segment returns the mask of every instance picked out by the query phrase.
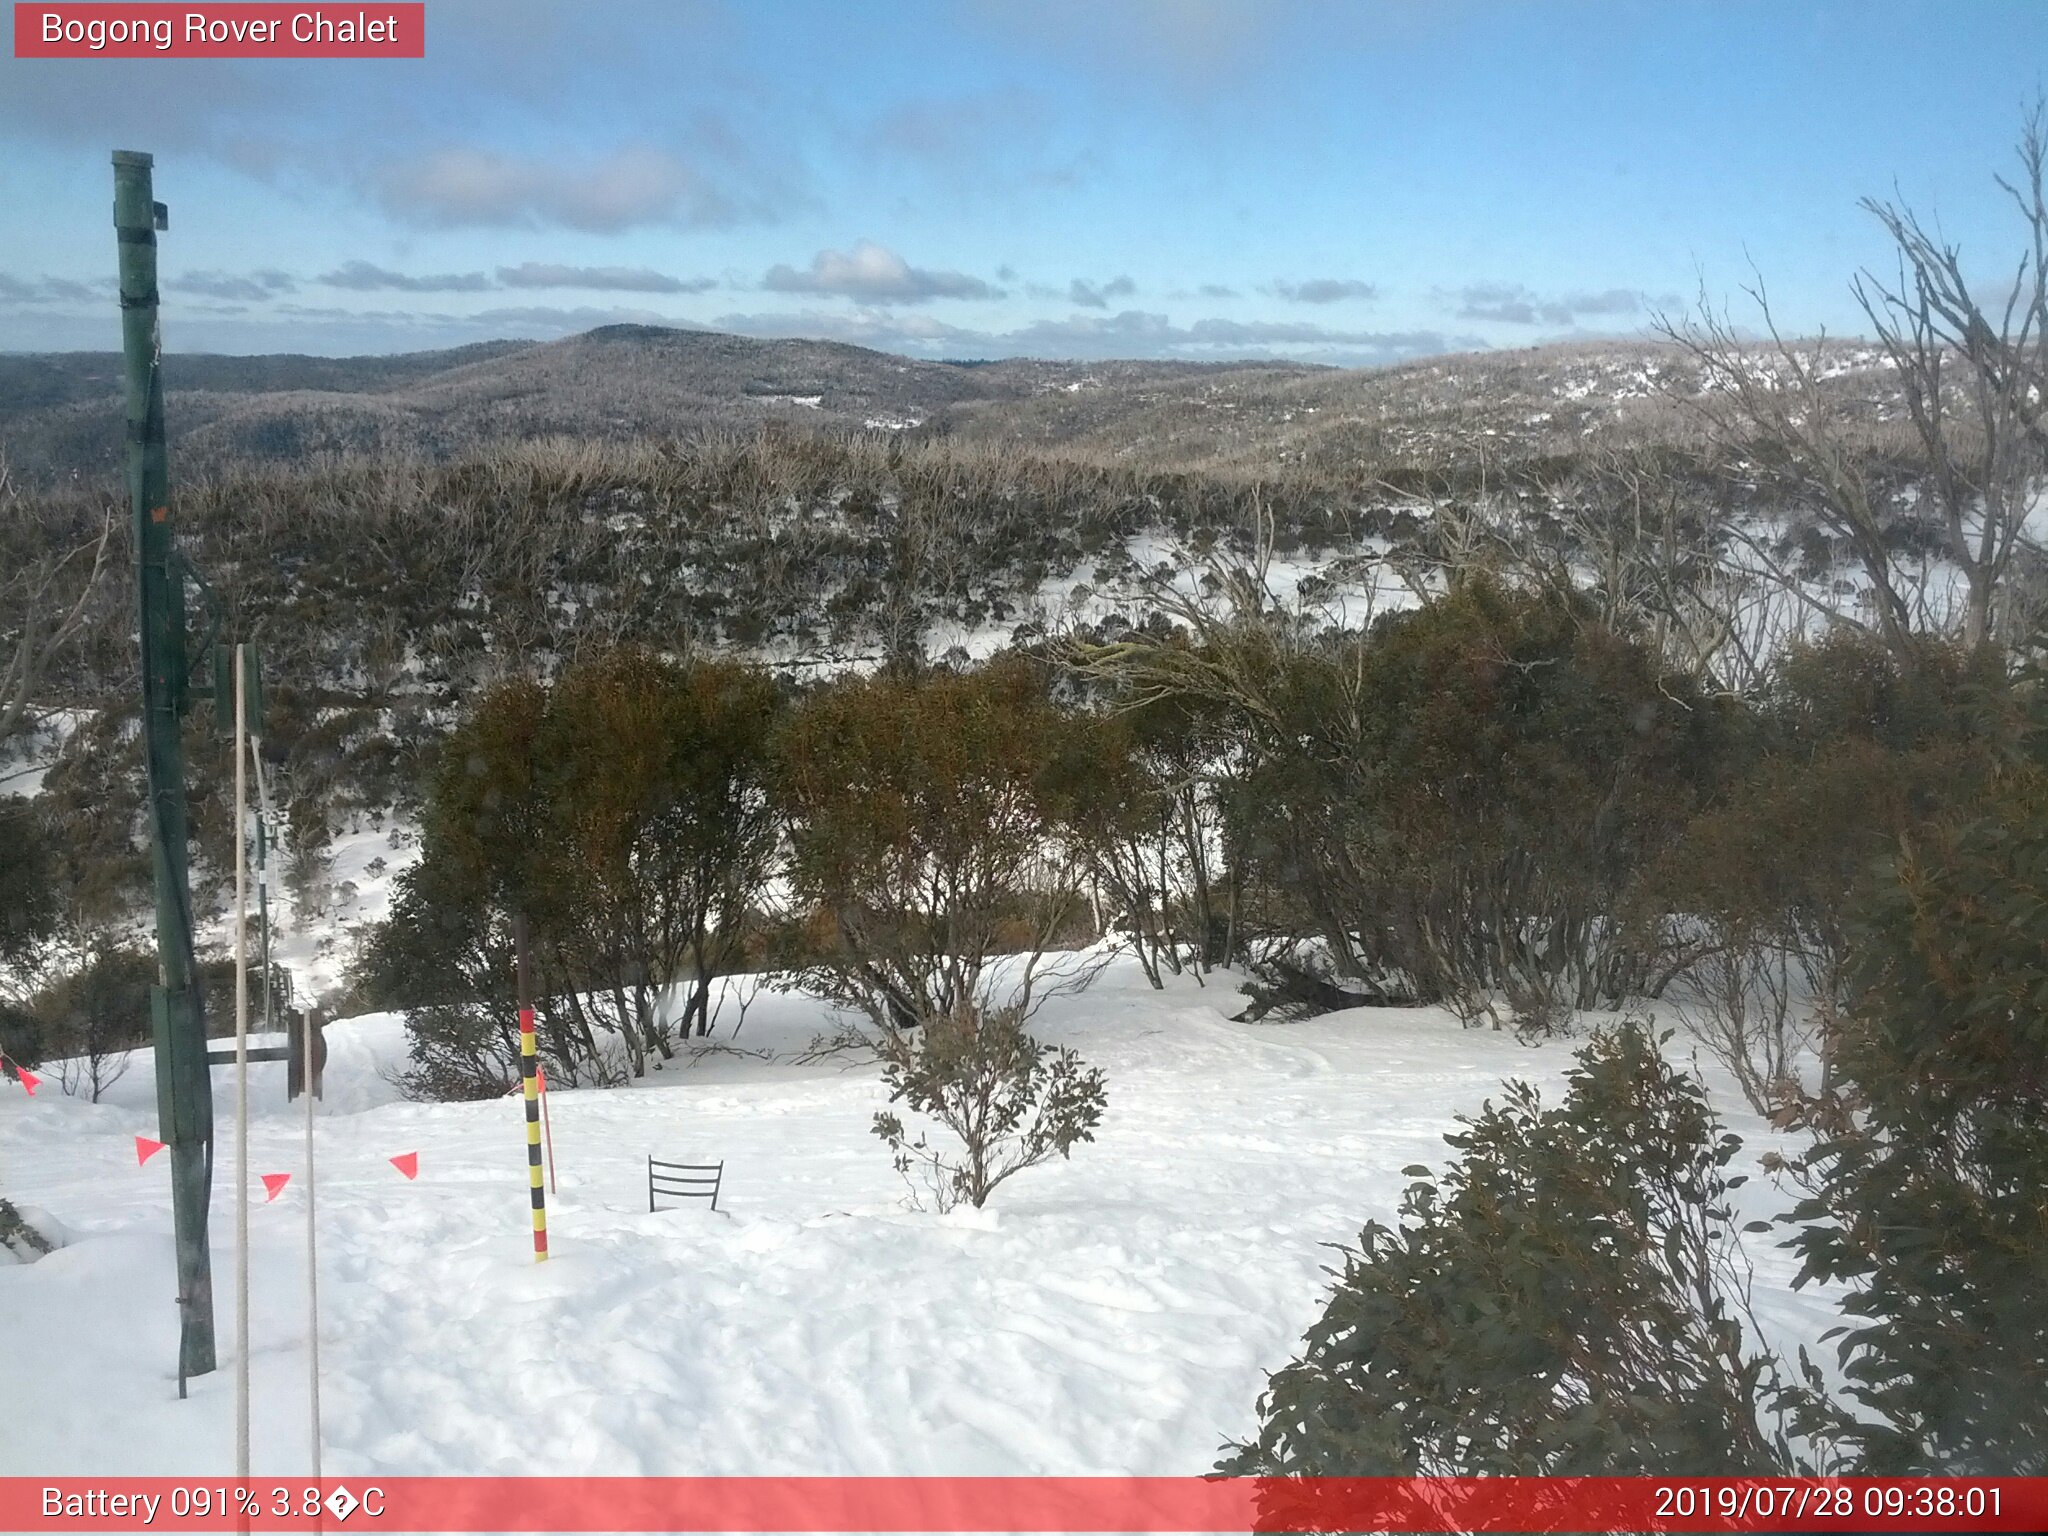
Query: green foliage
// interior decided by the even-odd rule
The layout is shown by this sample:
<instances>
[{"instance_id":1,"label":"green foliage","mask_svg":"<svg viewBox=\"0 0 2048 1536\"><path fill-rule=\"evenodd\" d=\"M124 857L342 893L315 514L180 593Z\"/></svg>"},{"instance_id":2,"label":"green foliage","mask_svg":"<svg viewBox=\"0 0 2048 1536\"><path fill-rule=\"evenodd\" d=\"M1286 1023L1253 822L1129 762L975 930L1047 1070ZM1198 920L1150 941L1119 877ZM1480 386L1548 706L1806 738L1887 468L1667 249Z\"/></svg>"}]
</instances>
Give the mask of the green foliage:
<instances>
[{"instance_id":1,"label":"green foliage","mask_svg":"<svg viewBox=\"0 0 2048 1536\"><path fill-rule=\"evenodd\" d=\"M964 1201L981 1208L996 1187L1015 1174L1057 1156L1067 1158L1075 1144L1091 1140L1107 1104L1102 1072L1084 1066L1073 1049L1050 1047L1026 1034L1021 1009L961 1007L910 1034L891 1033L882 1041L883 1069L891 1100L938 1122L959 1141L960 1151L932 1146L925 1132L913 1136L895 1112L878 1112L873 1128L894 1154L896 1168L909 1182L912 1169L920 1169L940 1211Z\"/></svg>"},{"instance_id":2,"label":"green foliage","mask_svg":"<svg viewBox=\"0 0 2048 1536\"><path fill-rule=\"evenodd\" d=\"M1817 639L1791 645L1774 668L1764 700L1765 724L1775 750L1813 753L1846 741L1860 741L1893 752L1911 752L1939 744L1968 742L1988 725L1987 711L1996 712L2001 677L1999 658L1921 635L1904 661L1875 636L1835 625Z\"/></svg>"},{"instance_id":3,"label":"green foliage","mask_svg":"<svg viewBox=\"0 0 2048 1536\"><path fill-rule=\"evenodd\" d=\"M691 987L681 1023L685 1032L710 1033L710 986L743 949L753 906L771 872L778 830L767 786L781 699L773 679L760 670L720 661L678 666L642 652L621 649L570 669L553 692L536 749L552 854L546 892L532 892L528 906L599 966L657 983L687 977Z\"/></svg>"},{"instance_id":4,"label":"green foliage","mask_svg":"<svg viewBox=\"0 0 2048 1536\"><path fill-rule=\"evenodd\" d=\"M1430 999L1503 993L1516 1008L1613 1001L1642 986L1648 961L1614 917L1638 872L1684 825L1715 778L1728 733L1727 710L1683 680L1663 675L1653 655L1556 597L1512 593L1474 579L1428 607L1383 619L1371 632L1303 652L1263 684L1262 751L1229 797L1232 840L1270 881L1293 895L1345 970L1368 981L1404 980Z\"/></svg>"},{"instance_id":5,"label":"green foliage","mask_svg":"<svg viewBox=\"0 0 2048 1536\"><path fill-rule=\"evenodd\" d=\"M790 829L790 884L821 916L830 941L809 979L886 1029L909 1028L984 1002L983 983L993 956L1018 953L1014 1002L1028 1003L1040 955L1064 936L1080 909L1076 830L1101 821L1100 802L1126 782L1108 759L1118 738L1096 719L1055 708L1035 668L1007 657L971 673L873 677L838 682L802 702L780 742L778 796Z\"/></svg>"},{"instance_id":6,"label":"green foliage","mask_svg":"<svg viewBox=\"0 0 2048 1536\"><path fill-rule=\"evenodd\" d=\"M546 691L524 679L509 679L490 689L444 742L430 766L422 805L422 857L396 884L389 918L370 934L358 959L357 986L367 1002L406 1009L409 1059L399 1084L409 1096L425 1099L473 1099L501 1096L519 1077L511 917L539 877L543 813L534 783L534 747L546 706ZM551 1006L541 1007L560 1080L573 1082L579 1044Z\"/></svg>"},{"instance_id":7,"label":"green foliage","mask_svg":"<svg viewBox=\"0 0 2048 1536\"><path fill-rule=\"evenodd\" d=\"M485 1002L428 1004L407 1009L405 1025L409 1058L395 1081L407 1098L427 1102L459 1102L503 1098L522 1081L521 1045L514 1007L508 1002L493 1006ZM573 1065L565 1066L558 1052L542 1052L543 1065L557 1084L572 1080Z\"/></svg>"},{"instance_id":8,"label":"green foliage","mask_svg":"<svg viewBox=\"0 0 2048 1536\"><path fill-rule=\"evenodd\" d=\"M1728 1166L1741 1142L1718 1127L1696 1082L1667 1064L1650 1034L1633 1022L1596 1038L1580 1052L1561 1106L1546 1111L1522 1082L1447 1141L1460 1155L1442 1175L1409 1186L1397 1230L1368 1224L1298 1360L1272 1376L1254 1441L1234 1448L1222 1470L1264 1476L1557 1475L1760 1473L1795 1469L1785 1437L1758 1427L1776 1389L1774 1360L1746 1350L1741 1322L1747 1302L1732 1280Z\"/></svg>"},{"instance_id":9,"label":"green foliage","mask_svg":"<svg viewBox=\"0 0 2048 1536\"><path fill-rule=\"evenodd\" d=\"M1185 695L1167 695L1133 702L1095 727L1099 739L1093 786L1078 833L1089 875L1152 985L1163 986L1162 971L1178 974L1190 964L1204 971L1229 959L1232 881L1218 858L1222 830L1210 779L1232 748L1228 719L1217 707Z\"/></svg>"},{"instance_id":10,"label":"green foliage","mask_svg":"<svg viewBox=\"0 0 2048 1536\"><path fill-rule=\"evenodd\" d=\"M1802 1167L1810 1191L1792 1214L1804 1263L1797 1283L1817 1278L1850 1283L1840 1350L1853 1395L1877 1420L1847 1427L1868 1473L2048 1474L2048 784L2038 769L2005 786L1986 817L1955 827L1932 827L1913 838L1862 910L1851 975L1852 1003L1841 1037L1841 1066L1854 1091Z\"/></svg>"},{"instance_id":11,"label":"green foliage","mask_svg":"<svg viewBox=\"0 0 2048 1536\"><path fill-rule=\"evenodd\" d=\"M2013 734L2005 691L1997 678L1981 677L1961 655L1928 642L1916 662L1906 665L1871 638L1841 630L1784 656L1750 728L1750 760L1649 868L1633 893L1631 914L1645 948L1665 953L1667 975L1682 979L1708 1043L1728 1061L1758 1109L1790 1112L1805 1089L1788 1079L1769 1080L1790 1061L1786 1004L1819 1010L1824 1090L1833 1080L1833 1023L1844 1005L1853 909L1875 863L1918 829L1966 807L1983 794L1997 758L1997 744Z\"/></svg>"},{"instance_id":12,"label":"green foliage","mask_svg":"<svg viewBox=\"0 0 2048 1536\"><path fill-rule=\"evenodd\" d=\"M451 879L488 905L513 911L545 894L547 811L538 778L537 745L548 705L548 690L529 678L511 678L489 689L444 741L429 770L422 821L422 858L447 867Z\"/></svg>"},{"instance_id":13,"label":"green foliage","mask_svg":"<svg viewBox=\"0 0 2048 1536\"><path fill-rule=\"evenodd\" d=\"M56 850L34 801L0 797L0 964L17 965L27 959L35 947L52 932L58 917L56 895L58 875Z\"/></svg>"},{"instance_id":14,"label":"green foliage","mask_svg":"<svg viewBox=\"0 0 2048 1536\"><path fill-rule=\"evenodd\" d=\"M1846 960L1850 904L1874 860L1969 783L1972 752L1958 748L1927 748L1899 753L1853 737L1811 750L1767 755L1730 786L1718 803L1698 816L1645 877L1636 899L1655 914L1678 913L1711 923L1715 940L1779 939L1813 956L1816 972L1831 977Z\"/></svg>"},{"instance_id":15,"label":"green foliage","mask_svg":"<svg viewBox=\"0 0 2048 1536\"><path fill-rule=\"evenodd\" d=\"M53 1048L59 1045L125 1047L149 1044L152 1035L150 991L158 975L154 956L102 939L86 955L84 964L39 992L34 1003Z\"/></svg>"},{"instance_id":16,"label":"green foliage","mask_svg":"<svg viewBox=\"0 0 2048 1536\"><path fill-rule=\"evenodd\" d=\"M26 1008L0 1000L0 1053L5 1059L0 1065L0 1076L10 1081L15 1079L20 1068L35 1068L45 1057L40 1023L34 1014Z\"/></svg>"},{"instance_id":17,"label":"green foliage","mask_svg":"<svg viewBox=\"0 0 2048 1536\"><path fill-rule=\"evenodd\" d=\"M515 914L529 920L536 1003L553 1069L563 1083L644 1073L651 1052L673 1054L663 1001L674 984L688 983L682 1027L709 1033L711 987L742 949L775 853L776 823L766 793L779 704L774 682L758 670L722 662L682 664L623 648L595 655L567 670L552 688L516 679L493 688L448 738L430 773L422 818L422 859L401 883L390 920L367 948L360 982L369 998L415 1005L412 1089L424 1095L486 1096L516 1073L506 1034L512 990L511 927Z\"/></svg>"},{"instance_id":18,"label":"green foliage","mask_svg":"<svg viewBox=\"0 0 2048 1536\"><path fill-rule=\"evenodd\" d=\"M504 918L466 886L452 861L423 859L396 880L389 918L370 932L359 956L354 979L358 994L370 1008L405 1009L409 1059L398 1084L408 1097L432 1102L496 1098L510 1092L520 1077L513 948ZM559 1081L573 1081L573 1052L551 1052ZM544 1008L550 1044L560 1039L559 1025Z\"/></svg>"},{"instance_id":19,"label":"green foliage","mask_svg":"<svg viewBox=\"0 0 2048 1536\"><path fill-rule=\"evenodd\" d=\"M43 1050L50 1058L62 1058L66 1091L84 1090L93 1101L127 1070L129 1051L148 1045L152 1037L151 989L158 977L155 957L101 938L89 949L81 966L52 983L37 994L30 1005L39 1023Z\"/></svg>"},{"instance_id":20,"label":"green foliage","mask_svg":"<svg viewBox=\"0 0 2048 1536\"><path fill-rule=\"evenodd\" d=\"M23 1219L11 1201L0 1196L0 1250L39 1256L53 1251L53 1245L45 1235Z\"/></svg>"}]
</instances>

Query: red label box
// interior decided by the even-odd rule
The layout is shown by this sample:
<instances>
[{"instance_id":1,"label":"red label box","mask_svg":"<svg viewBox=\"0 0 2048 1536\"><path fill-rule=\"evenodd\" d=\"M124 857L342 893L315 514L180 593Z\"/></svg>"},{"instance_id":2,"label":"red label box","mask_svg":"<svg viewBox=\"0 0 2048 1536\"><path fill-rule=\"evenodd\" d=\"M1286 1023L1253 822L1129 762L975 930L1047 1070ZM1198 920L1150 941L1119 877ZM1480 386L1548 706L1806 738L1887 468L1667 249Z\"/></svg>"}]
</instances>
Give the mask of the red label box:
<instances>
[{"instance_id":1,"label":"red label box","mask_svg":"<svg viewBox=\"0 0 2048 1536\"><path fill-rule=\"evenodd\" d=\"M2038 1532L2048 1527L2048 1479L1597 1478L801 1477L367 1477L320 1479L0 1478L0 1531L75 1532L349 1532L872 1533L1251 1533L1558 1533Z\"/></svg>"},{"instance_id":2,"label":"red label box","mask_svg":"<svg viewBox=\"0 0 2048 1536\"><path fill-rule=\"evenodd\" d=\"M17 58L424 58L425 48L425 4L362 0L345 3L126 3L122 0L67 0L39 3L14 4L14 53Z\"/></svg>"}]
</instances>

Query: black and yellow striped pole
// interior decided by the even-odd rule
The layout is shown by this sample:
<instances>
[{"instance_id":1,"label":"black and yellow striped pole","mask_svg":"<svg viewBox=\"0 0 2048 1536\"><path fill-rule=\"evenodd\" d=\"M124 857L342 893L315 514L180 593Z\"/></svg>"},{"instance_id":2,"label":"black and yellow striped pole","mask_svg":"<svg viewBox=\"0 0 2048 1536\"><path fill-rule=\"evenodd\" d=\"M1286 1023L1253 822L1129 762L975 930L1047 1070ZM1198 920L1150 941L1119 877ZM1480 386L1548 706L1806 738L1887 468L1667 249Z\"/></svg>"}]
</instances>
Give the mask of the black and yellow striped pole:
<instances>
[{"instance_id":1,"label":"black and yellow striped pole","mask_svg":"<svg viewBox=\"0 0 2048 1536\"><path fill-rule=\"evenodd\" d=\"M520 1044L535 1262L546 1261L548 1254L538 1083L537 1039L531 995L526 918L522 915L514 917L514 935L517 967Z\"/></svg>"}]
</instances>

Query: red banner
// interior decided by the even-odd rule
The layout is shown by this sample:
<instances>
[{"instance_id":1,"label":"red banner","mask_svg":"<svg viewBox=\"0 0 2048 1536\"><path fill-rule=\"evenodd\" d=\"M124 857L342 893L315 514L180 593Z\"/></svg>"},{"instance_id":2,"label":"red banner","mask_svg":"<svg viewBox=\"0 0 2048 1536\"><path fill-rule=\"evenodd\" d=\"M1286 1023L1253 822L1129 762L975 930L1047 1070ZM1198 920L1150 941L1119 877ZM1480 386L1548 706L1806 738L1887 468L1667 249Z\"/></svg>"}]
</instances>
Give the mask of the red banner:
<instances>
[{"instance_id":1,"label":"red banner","mask_svg":"<svg viewBox=\"0 0 2048 1536\"><path fill-rule=\"evenodd\" d=\"M367 1476L324 1480L132 1478L0 1478L0 1530L560 1532L1381 1532L1992 1532L2048 1530L2048 1479L1559 1478L1401 1479L1009 1478L992 1477L874 1478L436 1478Z\"/></svg>"},{"instance_id":2,"label":"red banner","mask_svg":"<svg viewBox=\"0 0 2048 1536\"><path fill-rule=\"evenodd\" d=\"M281 3L109 3L105 0L61 0L47 4L22 3L14 4L14 54L19 58L423 58L425 50L425 3Z\"/></svg>"}]
</instances>

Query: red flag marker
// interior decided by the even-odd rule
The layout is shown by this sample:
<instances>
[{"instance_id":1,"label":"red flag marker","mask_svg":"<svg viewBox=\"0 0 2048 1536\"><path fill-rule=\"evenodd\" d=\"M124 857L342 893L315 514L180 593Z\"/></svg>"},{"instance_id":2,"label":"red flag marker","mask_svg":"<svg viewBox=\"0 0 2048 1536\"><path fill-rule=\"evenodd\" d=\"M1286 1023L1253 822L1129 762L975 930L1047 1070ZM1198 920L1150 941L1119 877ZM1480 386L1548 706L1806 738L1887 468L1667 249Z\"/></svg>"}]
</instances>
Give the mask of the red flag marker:
<instances>
[{"instance_id":1,"label":"red flag marker","mask_svg":"<svg viewBox=\"0 0 2048 1536\"><path fill-rule=\"evenodd\" d=\"M165 1143L142 1136L138 1134L135 1138L138 1165L145 1164L151 1156L165 1149Z\"/></svg>"},{"instance_id":2,"label":"red flag marker","mask_svg":"<svg viewBox=\"0 0 2048 1536\"><path fill-rule=\"evenodd\" d=\"M261 1174L261 1179L267 1191L266 1202L274 1200L287 1184L291 1176L289 1173Z\"/></svg>"},{"instance_id":3,"label":"red flag marker","mask_svg":"<svg viewBox=\"0 0 2048 1536\"><path fill-rule=\"evenodd\" d=\"M397 1170L409 1180L416 1179L418 1170L418 1152L411 1152L391 1157L389 1160Z\"/></svg>"},{"instance_id":4,"label":"red flag marker","mask_svg":"<svg viewBox=\"0 0 2048 1536\"><path fill-rule=\"evenodd\" d=\"M536 1087L538 1092L545 1093L547 1088L544 1071L536 1064Z\"/></svg>"},{"instance_id":5,"label":"red flag marker","mask_svg":"<svg viewBox=\"0 0 2048 1536\"><path fill-rule=\"evenodd\" d=\"M34 1096L40 1081L36 1075L25 1068L17 1066L16 1070L21 1084L29 1096Z\"/></svg>"}]
</instances>

